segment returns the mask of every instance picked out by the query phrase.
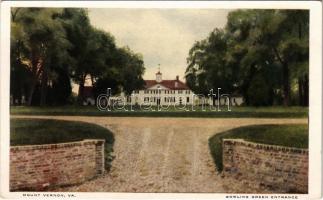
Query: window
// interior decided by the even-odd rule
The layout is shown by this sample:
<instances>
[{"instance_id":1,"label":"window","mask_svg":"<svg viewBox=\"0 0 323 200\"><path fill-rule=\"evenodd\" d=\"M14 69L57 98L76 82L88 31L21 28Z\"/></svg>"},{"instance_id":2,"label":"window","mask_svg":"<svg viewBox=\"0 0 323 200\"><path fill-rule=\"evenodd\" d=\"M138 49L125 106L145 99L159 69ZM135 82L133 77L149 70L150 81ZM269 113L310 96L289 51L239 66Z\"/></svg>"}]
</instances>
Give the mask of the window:
<instances>
[{"instance_id":1,"label":"window","mask_svg":"<svg viewBox=\"0 0 323 200\"><path fill-rule=\"evenodd\" d=\"M186 102L189 103L189 97L187 97Z\"/></svg>"},{"instance_id":2,"label":"window","mask_svg":"<svg viewBox=\"0 0 323 200\"><path fill-rule=\"evenodd\" d=\"M178 90L178 94L182 94L183 91L182 90Z\"/></svg>"},{"instance_id":3,"label":"window","mask_svg":"<svg viewBox=\"0 0 323 200\"><path fill-rule=\"evenodd\" d=\"M131 103L131 97L129 95L127 98L127 102L130 103Z\"/></svg>"}]
</instances>

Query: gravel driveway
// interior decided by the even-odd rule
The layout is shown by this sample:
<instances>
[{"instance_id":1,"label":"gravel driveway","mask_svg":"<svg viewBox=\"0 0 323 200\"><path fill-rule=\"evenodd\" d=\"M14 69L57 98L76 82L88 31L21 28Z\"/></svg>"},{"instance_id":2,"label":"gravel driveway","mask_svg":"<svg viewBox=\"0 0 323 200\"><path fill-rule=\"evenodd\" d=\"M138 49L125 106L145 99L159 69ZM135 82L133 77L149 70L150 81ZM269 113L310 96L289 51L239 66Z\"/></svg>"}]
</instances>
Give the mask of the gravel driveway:
<instances>
[{"instance_id":1,"label":"gravel driveway","mask_svg":"<svg viewBox=\"0 0 323 200\"><path fill-rule=\"evenodd\" d=\"M176 118L112 117L86 117L64 116L48 116L44 117L38 116L32 118L50 118L81 121L93 123L100 125L109 129L115 134L114 154L116 157L113 162L111 171L102 177L89 181L81 185L63 188L59 188L58 191L101 192L204 192L212 193L217 192L239 192L239 183L234 187L232 181L226 180L217 174L208 146L208 138L217 133L234 128L247 125L258 124L277 124L308 123L307 119L263 119L241 118L230 119L192 118Z\"/></svg>"}]
</instances>

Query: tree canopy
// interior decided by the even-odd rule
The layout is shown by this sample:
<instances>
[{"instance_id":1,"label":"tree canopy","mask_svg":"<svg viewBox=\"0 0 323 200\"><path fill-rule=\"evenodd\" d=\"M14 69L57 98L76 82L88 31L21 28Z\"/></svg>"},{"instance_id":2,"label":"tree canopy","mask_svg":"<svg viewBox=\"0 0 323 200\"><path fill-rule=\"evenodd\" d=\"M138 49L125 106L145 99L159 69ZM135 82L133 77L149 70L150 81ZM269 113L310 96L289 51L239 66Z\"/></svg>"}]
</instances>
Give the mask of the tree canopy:
<instances>
[{"instance_id":1,"label":"tree canopy","mask_svg":"<svg viewBox=\"0 0 323 200\"><path fill-rule=\"evenodd\" d=\"M237 10L229 13L227 19L227 25L222 29L214 29L206 39L196 42L191 49L187 60L188 64L186 71L186 80L189 86L197 93L207 93L210 89L214 89L220 87L225 91L229 93L239 93L244 97L246 105L253 105L257 106L266 105L308 105L308 86L309 16L308 10Z\"/></svg>"},{"instance_id":2,"label":"tree canopy","mask_svg":"<svg viewBox=\"0 0 323 200\"><path fill-rule=\"evenodd\" d=\"M133 90L142 87L143 83L142 76L144 72L144 65L142 57L138 54L131 51L129 48L117 47L114 37L110 33L96 28L91 25L86 9L68 8L63 9L51 8L12 8L11 13L11 85L11 94L14 99L18 99L18 105L21 101L23 96L29 105L68 104L71 96L71 82L73 81L79 85L79 102L82 101L84 85L87 77L90 77L93 85L103 87L111 87L109 80L113 80L117 77L121 78L120 80L113 82L113 87L121 88L128 93Z\"/></svg>"}]
</instances>

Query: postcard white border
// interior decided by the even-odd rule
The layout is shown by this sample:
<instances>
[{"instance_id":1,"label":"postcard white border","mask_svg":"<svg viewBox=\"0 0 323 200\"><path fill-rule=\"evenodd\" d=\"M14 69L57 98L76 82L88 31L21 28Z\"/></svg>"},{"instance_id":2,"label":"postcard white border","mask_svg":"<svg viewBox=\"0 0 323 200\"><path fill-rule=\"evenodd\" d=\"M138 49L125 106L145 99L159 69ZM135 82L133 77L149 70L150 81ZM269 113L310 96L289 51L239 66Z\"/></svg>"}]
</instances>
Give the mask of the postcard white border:
<instances>
[{"instance_id":1,"label":"postcard white border","mask_svg":"<svg viewBox=\"0 0 323 200\"><path fill-rule=\"evenodd\" d=\"M322 140L322 4L318 1L234 1L150 1L112 1L108 2L96 1L89 2L83 1L17 1L13 2L7 1L1 3L1 28L0 71L0 123L1 133L0 137L1 145L0 164L1 196L7 198L22 198L22 192L9 192L9 94L10 72L9 68L10 64L10 7L70 7L113 8L175 8L212 9L252 9L310 9L310 90L309 127L310 136L309 141L309 195L297 195L298 199L320 198L322 186L322 164L321 160ZM202 193L98 193L100 192L86 193L75 192L71 193L60 193L63 194L74 194L79 198L139 199L223 199L231 194L215 193L210 194ZM34 194L45 194L40 192L31 192ZM277 195L264 195L272 197ZM241 194L242 197L247 194Z\"/></svg>"}]
</instances>

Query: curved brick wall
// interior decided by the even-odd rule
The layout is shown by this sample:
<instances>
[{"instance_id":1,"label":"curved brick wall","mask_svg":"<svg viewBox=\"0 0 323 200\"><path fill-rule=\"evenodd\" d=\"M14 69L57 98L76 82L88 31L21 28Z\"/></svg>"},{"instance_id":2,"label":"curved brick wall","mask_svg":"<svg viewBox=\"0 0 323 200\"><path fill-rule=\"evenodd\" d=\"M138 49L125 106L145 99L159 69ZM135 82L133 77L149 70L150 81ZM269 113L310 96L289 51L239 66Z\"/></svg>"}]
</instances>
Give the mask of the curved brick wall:
<instances>
[{"instance_id":1,"label":"curved brick wall","mask_svg":"<svg viewBox=\"0 0 323 200\"><path fill-rule=\"evenodd\" d=\"M104 140L85 140L78 142L65 143L42 145L14 146L10 148L10 191L23 190L37 190L35 191L43 190L49 187L68 185L80 183L104 173Z\"/></svg>"},{"instance_id":2,"label":"curved brick wall","mask_svg":"<svg viewBox=\"0 0 323 200\"><path fill-rule=\"evenodd\" d=\"M293 148L271 145L267 145L249 142L239 139L223 139L223 175L233 177L238 181L244 181L247 185L256 187L269 189L275 192L290 193L308 193L308 150L306 149Z\"/></svg>"}]
</instances>

